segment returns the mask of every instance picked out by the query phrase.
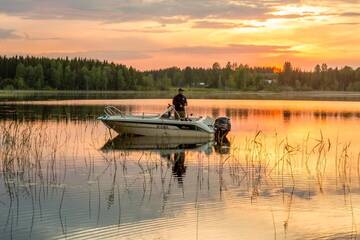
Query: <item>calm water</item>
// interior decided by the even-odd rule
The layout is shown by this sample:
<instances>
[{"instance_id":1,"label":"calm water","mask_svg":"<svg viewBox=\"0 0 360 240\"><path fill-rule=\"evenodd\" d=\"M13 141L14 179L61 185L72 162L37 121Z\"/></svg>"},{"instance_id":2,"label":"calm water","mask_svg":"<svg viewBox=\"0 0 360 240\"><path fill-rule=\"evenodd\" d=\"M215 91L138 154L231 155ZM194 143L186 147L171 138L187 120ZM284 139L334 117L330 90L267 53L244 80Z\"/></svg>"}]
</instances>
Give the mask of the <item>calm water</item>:
<instances>
[{"instance_id":1,"label":"calm water","mask_svg":"<svg viewBox=\"0 0 360 240\"><path fill-rule=\"evenodd\" d=\"M0 239L7 239L343 239L357 238L360 230L360 180L359 175L360 127L360 103L354 102L243 100L189 100L190 112L196 115L225 116L231 117L233 129L229 136L230 145L222 148L206 142L185 142L181 139L119 138L95 120L105 105L114 105L125 111L138 112L161 112L170 100L163 99L131 100L107 100L20 101L0 103Z\"/></svg>"}]
</instances>

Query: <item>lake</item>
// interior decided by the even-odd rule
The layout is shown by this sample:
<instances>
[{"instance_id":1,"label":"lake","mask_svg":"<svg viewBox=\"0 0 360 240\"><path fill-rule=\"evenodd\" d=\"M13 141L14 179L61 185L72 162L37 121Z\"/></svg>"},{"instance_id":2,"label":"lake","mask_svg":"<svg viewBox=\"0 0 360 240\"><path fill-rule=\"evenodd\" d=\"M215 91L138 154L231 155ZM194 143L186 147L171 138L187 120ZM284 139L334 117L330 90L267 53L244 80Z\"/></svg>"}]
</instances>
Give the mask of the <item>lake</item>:
<instances>
[{"instance_id":1,"label":"lake","mask_svg":"<svg viewBox=\"0 0 360 240\"><path fill-rule=\"evenodd\" d=\"M232 130L229 135L230 146L219 147L211 142L195 144L177 144L178 139L171 139L160 143L156 140L142 137L131 139L119 138L95 118L103 113L104 105L113 105L124 111L150 113L163 111L171 100L167 99L64 99L21 99L12 98L0 101L0 223L1 239L351 239L359 237L360 217L360 132L357 128L360 124L360 103L348 101L231 100L189 99L189 113L205 116L229 116L232 122Z\"/></svg>"}]
</instances>

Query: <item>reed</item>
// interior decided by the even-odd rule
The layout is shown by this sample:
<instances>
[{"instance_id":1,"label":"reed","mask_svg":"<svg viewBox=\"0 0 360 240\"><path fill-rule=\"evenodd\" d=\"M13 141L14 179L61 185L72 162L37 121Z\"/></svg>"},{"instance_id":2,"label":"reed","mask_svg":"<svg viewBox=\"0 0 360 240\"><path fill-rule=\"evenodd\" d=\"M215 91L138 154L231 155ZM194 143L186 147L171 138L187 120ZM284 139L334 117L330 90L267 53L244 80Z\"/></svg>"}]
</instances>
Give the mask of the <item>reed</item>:
<instances>
[{"instance_id":1,"label":"reed","mask_svg":"<svg viewBox=\"0 0 360 240\"><path fill-rule=\"evenodd\" d=\"M15 122L0 122L0 154L1 176L10 202L7 228L11 227L17 220L18 205L23 195L29 196L32 202L33 211L42 209L42 201L46 201L50 193L58 193L59 215L64 235L68 234L65 211L68 193L67 184L69 170L85 169L89 192L89 217L91 217L93 183L97 204L96 222L100 224L101 220L102 202L106 202L106 210L118 205L118 224L124 212L123 201L127 196L130 200L138 184L142 185L142 193L139 201L140 205L150 201L155 190L160 194L162 213L166 210L169 199L177 187L181 189L183 199L187 196L188 192L193 190L197 222L201 213L201 197L204 192L210 195L211 190L217 188L219 199L223 200L231 193L228 186L246 189L250 203L257 201L267 187L280 195L286 210L282 220L285 234L291 225L292 207L295 191L302 188L301 183L305 180L315 179L316 187L321 194L326 194L328 183L335 176L337 184L343 188L345 201L348 205L353 224L352 231L357 233L356 216L353 205L353 181L356 176L360 186L360 153L353 150L350 142L341 143L328 138L321 132L313 135L308 133L301 142L294 142L288 137L280 138L277 133L271 135L258 131L241 142L231 139L232 144L230 153L209 155L198 153L192 156L195 160L187 164L192 165L193 175L183 175L183 179L193 177L194 186L189 186L172 173L171 168L175 164L173 158L165 160L164 156L145 151L135 156L126 151L114 151L103 152L98 149L105 140L111 137L111 133L106 132L100 138L97 134L98 125L92 124L74 134L62 126L50 129L47 124L39 124ZM107 173L112 177L104 199L103 180ZM278 233L273 212L271 212L273 220L275 238ZM88 145L82 144L88 138L92 139ZM64 144L64 139L74 144Z\"/></svg>"}]
</instances>

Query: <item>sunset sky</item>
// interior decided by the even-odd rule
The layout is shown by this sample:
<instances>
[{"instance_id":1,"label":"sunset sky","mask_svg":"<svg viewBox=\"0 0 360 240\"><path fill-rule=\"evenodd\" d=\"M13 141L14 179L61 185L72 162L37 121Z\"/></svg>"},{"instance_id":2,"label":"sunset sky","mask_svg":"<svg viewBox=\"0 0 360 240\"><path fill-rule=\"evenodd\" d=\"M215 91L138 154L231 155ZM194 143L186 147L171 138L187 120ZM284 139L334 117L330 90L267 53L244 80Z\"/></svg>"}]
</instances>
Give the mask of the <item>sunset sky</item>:
<instances>
[{"instance_id":1,"label":"sunset sky","mask_svg":"<svg viewBox=\"0 0 360 240\"><path fill-rule=\"evenodd\" d=\"M325 62L331 66L340 66L349 65L355 67L359 66L360 60L360 0L325 0L309 1L292 0L288 1L270 0L120 0L0 0L0 55L28 54L53 57L62 56L104 59L133 66L140 69L150 69L174 66L210 66L216 61L223 65L228 61L259 66L281 66L284 61L290 61L296 66L306 69L312 69L315 64Z\"/></svg>"}]
</instances>

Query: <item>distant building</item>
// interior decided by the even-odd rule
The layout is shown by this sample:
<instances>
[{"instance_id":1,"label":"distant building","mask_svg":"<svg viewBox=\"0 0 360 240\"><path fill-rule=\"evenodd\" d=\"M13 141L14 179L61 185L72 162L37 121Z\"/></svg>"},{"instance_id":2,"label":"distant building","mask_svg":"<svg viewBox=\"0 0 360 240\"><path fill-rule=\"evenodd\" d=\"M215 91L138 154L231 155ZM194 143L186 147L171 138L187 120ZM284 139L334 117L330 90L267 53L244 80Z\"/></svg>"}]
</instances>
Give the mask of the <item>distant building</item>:
<instances>
[{"instance_id":1,"label":"distant building","mask_svg":"<svg viewBox=\"0 0 360 240\"><path fill-rule=\"evenodd\" d=\"M266 84L271 84L276 82L276 79L265 79L264 82L268 83Z\"/></svg>"}]
</instances>

